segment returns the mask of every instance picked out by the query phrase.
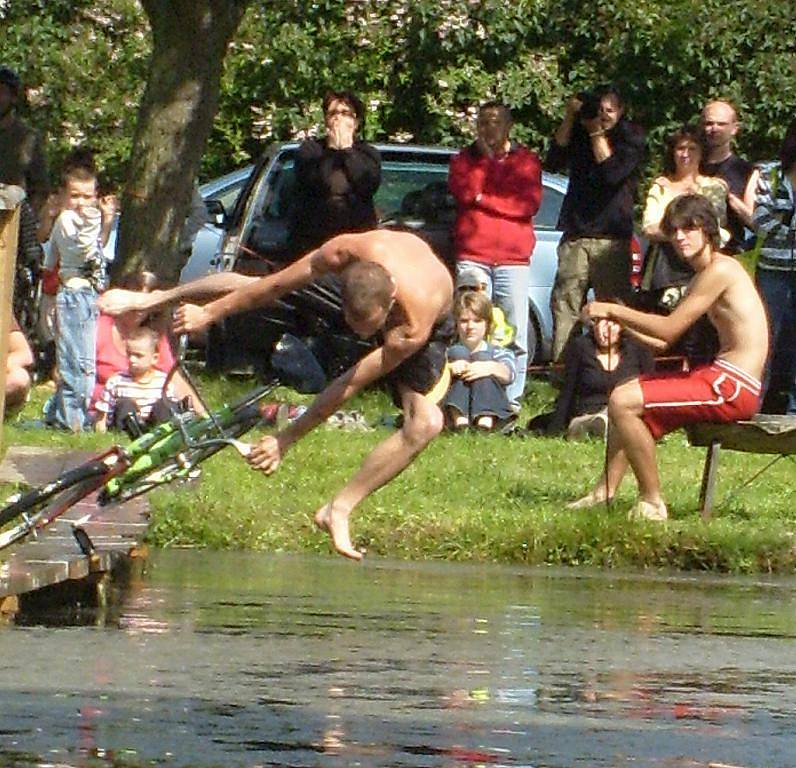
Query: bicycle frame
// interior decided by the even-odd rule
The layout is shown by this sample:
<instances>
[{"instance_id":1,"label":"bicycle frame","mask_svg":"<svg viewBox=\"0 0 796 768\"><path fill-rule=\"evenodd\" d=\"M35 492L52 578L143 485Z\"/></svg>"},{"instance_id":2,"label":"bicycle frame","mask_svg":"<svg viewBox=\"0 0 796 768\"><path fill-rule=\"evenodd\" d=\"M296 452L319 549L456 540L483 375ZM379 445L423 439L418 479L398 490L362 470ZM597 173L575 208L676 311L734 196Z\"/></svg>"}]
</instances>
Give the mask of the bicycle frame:
<instances>
[{"instance_id":1,"label":"bicycle frame","mask_svg":"<svg viewBox=\"0 0 796 768\"><path fill-rule=\"evenodd\" d=\"M157 438L140 446L137 441L149 437L148 433L132 443L128 449L131 453L131 461L126 470L110 480L103 490L101 503L108 503L120 494L125 486L129 486L156 471L172 460L178 464L179 468L166 477L153 477L151 487L165 484L186 475L196 464L192 459L191 454L211 447L222 448L238 436L225 433L236 413L231 406L227 405L215 412L209 412L207 417L185 419L179 415L166 423ZM272 388L258 388L255 392L265 395ZM209 434L218 436L205 437Z\"/></svg>"}]
</instances>

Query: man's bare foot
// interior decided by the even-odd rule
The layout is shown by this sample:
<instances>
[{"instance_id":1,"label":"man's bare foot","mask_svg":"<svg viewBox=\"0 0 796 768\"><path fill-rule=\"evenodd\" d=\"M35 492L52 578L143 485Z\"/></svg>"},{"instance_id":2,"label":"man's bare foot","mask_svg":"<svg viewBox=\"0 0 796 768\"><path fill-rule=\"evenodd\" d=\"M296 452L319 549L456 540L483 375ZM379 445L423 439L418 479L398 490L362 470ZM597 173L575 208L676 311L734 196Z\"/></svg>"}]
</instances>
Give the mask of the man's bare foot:
<instances>
[{"instance_id":1,"label":"man's bare foot","mask_svg":"<svg viewBox=\"0 0 796 768\"><path fill-rule=\"evenodd\" d=\"M574 510L590 508L606 502L606 493L604 487L599 490L593 490L581 498L566 505L566 508ZM609 497L608 502L613 501Z\"/></svg>"},{"instance_id":2,"label":"man's bare foot","mask_svg":"<svg viewBox=\"0 0 796 768\"><path fill-rule=\"evenodd\" d=\"M325 505L315 513L314 519L316 526L330 535L334 547L338 553L354 560L362 560L363 554L354 548L350 538L348 520L350 510L336 508L332 502Z\"/></svg>"}]
</instances>

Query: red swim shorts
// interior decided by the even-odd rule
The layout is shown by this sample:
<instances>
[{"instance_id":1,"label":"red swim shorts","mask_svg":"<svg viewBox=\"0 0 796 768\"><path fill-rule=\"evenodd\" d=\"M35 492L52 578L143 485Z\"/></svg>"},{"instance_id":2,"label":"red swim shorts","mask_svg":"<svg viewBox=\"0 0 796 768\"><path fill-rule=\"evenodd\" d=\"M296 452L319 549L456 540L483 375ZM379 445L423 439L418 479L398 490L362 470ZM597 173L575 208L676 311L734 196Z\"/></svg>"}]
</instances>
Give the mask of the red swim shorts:
<instances>
[{"instance_id":1,"label":"red swim shorts","mask_svg":"<svg viewBox=\"0 0 796 768\"><path fill-rule=\"evenodd\" d=\"M761 383L733 364L717 359L711 364L697 368L689 372L661 376L642 375L639 379L644 401L643 419L655 439L688 423L703 422L729 422L751 418L757 411L760 405Z\"/></svg>"}]
</instances>

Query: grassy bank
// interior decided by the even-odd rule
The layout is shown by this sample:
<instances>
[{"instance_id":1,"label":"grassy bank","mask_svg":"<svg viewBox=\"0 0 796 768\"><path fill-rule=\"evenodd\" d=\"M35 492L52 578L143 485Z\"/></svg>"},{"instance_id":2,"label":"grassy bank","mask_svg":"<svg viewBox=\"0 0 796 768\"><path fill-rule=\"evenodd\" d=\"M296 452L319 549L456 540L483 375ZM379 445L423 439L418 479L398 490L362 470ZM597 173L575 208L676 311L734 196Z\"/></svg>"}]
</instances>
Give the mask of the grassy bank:
<instances>
[{"instance_id":1,"label":"grassy bank","mask_svg":"<svg viewBox=\"0 0 796 768\"><path fill-rule=\"evenodd\" d=\"M476 434L444 435L432 444L409 469L365 503L351 524L355 542L375 554L401 558L428 558L621 567L696 569L729 572L796 572L796 500L793 462L782 460L749 488L730 494L771 458L727 451L722 454L714 520L702 522L696 510L705 449L688 448L683 432L676 432L659 445L659 462L671 519L667 524L627 521L626 514L636 494L632 478L627 479L611 509L571 512L564 505L588 489L602 467L603 447L599 442L571 443L561 439L508 437ZM250 470L234 452L226 451L205 464L201 482L189 487L166 489L153 494L150 539L154 545L295 551L328 549L327 541L313 527L310 515L354 472L365 453L388 434L391 427L381 426L363 433L323 427L295 446L276 475L267 478ZM71 436L23 428L12 422L6 428L6 445L21 443L88 450L111 442L107 436ZM370 424L396 412L381 393L368 393L350 405L364 412ZM548 406L554 391L543 383L532 381L522 420ZM208 380L202 385L216 401L248 385ZM21 418L34 418L42 397L38 392ZM286 390L281 395L298 403L302 398Z\"/></svg>"}]
</instances>

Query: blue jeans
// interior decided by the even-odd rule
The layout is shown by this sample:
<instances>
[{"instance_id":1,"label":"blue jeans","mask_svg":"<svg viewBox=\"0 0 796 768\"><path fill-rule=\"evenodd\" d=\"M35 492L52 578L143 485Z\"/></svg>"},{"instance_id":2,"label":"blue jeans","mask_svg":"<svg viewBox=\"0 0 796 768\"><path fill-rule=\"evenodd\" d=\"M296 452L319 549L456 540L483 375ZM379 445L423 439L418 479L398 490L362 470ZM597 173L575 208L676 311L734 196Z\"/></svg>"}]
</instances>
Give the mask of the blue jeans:
<instances>
[{"instance_id":1,"label":"blue jeans","mask_svg":"<svg viewBox=\"0 0 796 768\"><path fill-rule=\"evenodd\" d=\"M96 291L89 287L72 289L61 286L56 297L56 356L59 374L59 383L48 414L48 420L59 426L76 432L90 428L88 409L95 382L96 350L96 330L98 314Z\"/></svg>"},{"instance_id":2,"label":"blue jeans","mask_svg":"<svg viewBox=\"0 0 796 768\"><path fill-rule=\"evenodd\" d=\"M507 394L513 410L519 409L525 386L528 363L527 343L529 306L528 295L530 276L530 265L487 266L473 261L462 260L457 263L457 273L467 269L477 269L484 275L487 286L487 292L494 304L502 309L508 322L515 330L515 337L512 346L516 356L517 368L516 378L507 388Z\"/></svg>"},{"instance_id":3,"label":"blue jeans","mask_svg":"<svg viewBox=\"0 0 796 768\"><path fill-rule=\"evenodd\" d=\"M796 272L761 269L757 270L756 281L768 313L770 333L770 350L763 383L763 392L767 391L771 378L771 364L779 341L785 339L791 341L796 337ZM787 407L787 414L796 414L796 362L791 355L785 362L787 369L784 374L791 383Z\"/></svg>"},{"instance_id":4,"label":"blue jeans","mask_svg":"<svg viewBox=\"0 0 796 768\"><path fill-rule=\"evenodd\" d=\"M468 383L459 378L454 377L444 402L447 409L453 409L467 418L472 425L478 417L488 415L494 416L499 420L507 419L511 413L507 396L507 388L493 377L484 377ZM454 346L449 349L449 360L485 361L489 362L493 360L491 354L485 351L472 353L465 355Z\"/></svg>"}]
</instances>

